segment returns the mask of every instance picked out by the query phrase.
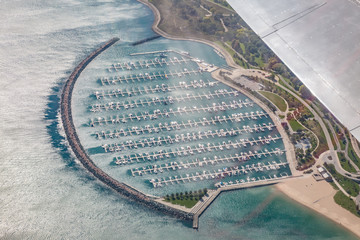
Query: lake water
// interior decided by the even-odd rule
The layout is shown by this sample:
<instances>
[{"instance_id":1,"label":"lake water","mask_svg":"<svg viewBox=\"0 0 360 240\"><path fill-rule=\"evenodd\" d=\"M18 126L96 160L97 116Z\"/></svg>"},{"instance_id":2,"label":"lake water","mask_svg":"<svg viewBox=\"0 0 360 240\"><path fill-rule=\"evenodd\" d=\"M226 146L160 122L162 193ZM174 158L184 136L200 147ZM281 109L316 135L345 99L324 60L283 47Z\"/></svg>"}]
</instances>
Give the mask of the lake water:
<instances>
[{"instance_id":1,"label":"lake water","mask_svg":"<svg viewBox=\"0 0 360 240\"><path fill-rule=\"evenodd\" d=\"M0 83L0 119L1 123L0 132L2 137L0 143L0 238L5 239L130 239L157 239L161 238L174 239L277 239L357 239L341 227L297 204L292 202L272 188L259 188L222 194L201 218L199 231L194 231L188 224L150 210L125 199L102 185L87 173L69 152L58 118L59 89L76 65L93 49L114 36L119 36L122 40L118 47L154 35L150 28L154 16L149 9L136 1L83 1L59 0L55 1L3 1L0 10L1 27L0 44L0 69L3 77ZM159 38L157 43L179 49L184 49L201 58L218 65L224 64L210 48L187 42L172 42ZM104 165L110 166L107 159ZM145 46L139 45L139 50Z\"/></svg>"}]
</instances>

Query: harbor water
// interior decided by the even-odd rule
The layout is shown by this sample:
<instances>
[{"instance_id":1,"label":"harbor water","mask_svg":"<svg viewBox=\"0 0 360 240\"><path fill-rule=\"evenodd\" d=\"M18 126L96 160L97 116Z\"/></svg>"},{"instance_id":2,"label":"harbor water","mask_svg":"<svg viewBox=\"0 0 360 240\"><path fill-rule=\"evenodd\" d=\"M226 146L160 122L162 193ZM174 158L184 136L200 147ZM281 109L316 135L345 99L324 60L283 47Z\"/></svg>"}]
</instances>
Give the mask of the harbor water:
<instances>
[{"instance_id":1,"label":"harbor water","mask_svg":"<svg viewBox=\"0 0 360 240\"><path fill-rule=\"evenodd\" d=\"M75 88L73 106L74 119L82 142L96 163L117 179L127 181L147 193L158 195L183 190L188 184L177 184L155 190L148 181L148 176L134 177L129 174L129 169L141 166L130 165L126 168L112 164L113 157L126 153L104 153L101 146L106 140L98 140L94 134L100 127L88 127L90 118L101 116L104 112L91 113L89 106L98 103L127 101L119 98L98 101L93 95L95 89L108 90L115 86L101 86L98 79L116 73L107 71L112 63L129 61L129 53L169 49L188 52L210 64L224 67L225 63L209 46L187 41L172 41L161 38L132 48L131 43L154 35L151 29L153 14L147 7L133 0L104 1L76 1L68 0L44 1L22 1L4 1L0 8L1 30L4 34L0 35L0 69L2 76L0 83L0 133L2 137L0 144L0 239L157 239L161 238L176 239L357 239L344 229L323 217L291 201L272 187L259 188L223 193L201 217L199 231L194 230L186 223L150 210L118 195L92 177L70 153L59 119L59 95L62 85L78 63L100 44L115 36L120 37L120 42L99 56L82 75ZM215 182L197 181L191 188L213 187ZM280 140L268 148L284 148ZM208 73L203 73L201 79L213 81ZM210 91L223 89L232 90L222 85ZM117 75L128 75L132 73L118 71ZM278 134L276 132L267 132L260 136ZM121 142L120 137L106 142ZM196 66L191 63L186 67L193 70ZM159 69L151 67L145 71L152 72ZM250 138L246 133L236 138ZM155 82L146 82L148 86L159 84ZM234 97L226 97L224 101L232 101ZM268 123L268 119L262 119L259 123ZM127 88L139 87L131 83ZM115 126L109 126L108 130L116 130ZM255 105L252 111L261 111ZM269 162L282 160L269 158ZM144 55L138 59L152 58ZM147 111L153 111L156 106L152 106ZM181 81L173 79L169 84ZM191 142L184 145L193 145L198 143ZM170 171L169 176L178 174ZM223 142L221 138L212 141ZM113 113L108 110L107 117ZM247 111L245 106L240 111ZM119 83L115 89L122 87ZM170 132L163 135L174 135ZM176 56L169 54L168 58ZM249 125L256 124L250 121Z\"/></svg>"}]
</instances>

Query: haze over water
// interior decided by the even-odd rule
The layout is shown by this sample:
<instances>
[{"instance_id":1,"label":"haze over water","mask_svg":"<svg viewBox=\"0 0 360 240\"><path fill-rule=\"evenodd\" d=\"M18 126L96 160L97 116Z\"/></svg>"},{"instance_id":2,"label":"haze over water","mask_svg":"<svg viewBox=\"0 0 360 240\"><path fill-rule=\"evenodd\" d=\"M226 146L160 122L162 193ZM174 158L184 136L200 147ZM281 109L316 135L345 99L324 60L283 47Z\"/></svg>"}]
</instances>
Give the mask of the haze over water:
<instances>
[{"instance_id":1,"label":"haze over water","mask_svg":"<svg viewBox=\"0 0 360 240\"><path fill-rule=\"evenodd\" d=\"M303 207L291 202L271 188L260 188L222 194L200 219L200 230L196 231L186 224L173 218L154 212L125 199L105 187L88 174L68 152L62 131L58 124L58 99L59 89L76 65L97 46L115 36L119 36L122 42L131 42L154 35L150 28L153 20L152 12L146 7L135 1L23 1L3 1L0 10L0 68L1 75L0 88L0 210L0 238L11 239L118 239L160 239L219 239L356 239L337 225ZM209 49L201 44L187 43L185 48ZM205 59L209 62L222 61L218 59Z\"/></svg>"}]
</instances>

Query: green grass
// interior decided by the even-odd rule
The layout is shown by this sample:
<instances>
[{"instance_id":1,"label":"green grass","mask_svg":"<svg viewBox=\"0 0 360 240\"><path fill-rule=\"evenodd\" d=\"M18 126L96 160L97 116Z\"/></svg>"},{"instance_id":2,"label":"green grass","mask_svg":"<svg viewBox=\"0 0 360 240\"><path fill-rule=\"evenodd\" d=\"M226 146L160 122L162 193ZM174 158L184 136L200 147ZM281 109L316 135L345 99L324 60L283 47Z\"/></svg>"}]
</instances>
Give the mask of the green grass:
<instances>
[{"instance_id":1,"label":"green grass","mask_svg":"<svg viewBox=\"0 0 360 240\"><path fill-rule=\"evenodd\" d=\"M351 143L349 143L348 150L348 155L350 159L354 162L354 164L360 168L360 159L355 152Z\"/></svg>"},{"instance_id":2,"label":"green grass","mask_svg":"<svg viewBox=\"0 0 360 240\"><path fill-rule=\"evenodd\" d=\"M334 195L334 199L337 204L346 209L358 217L360 217L360 213L357 210L355 202L348 197L344 195L341 191L339 191Z\"/></svg>"},{"instance_id":3,"label":"green grass","mask_svg":"<svg viewBox=\"0 0 360 240\"><path fill-rule=\"evenodd\" d=\"M306 127L315 133L319 140L319 145L314 152L314 157L318 158L321 154L329 149L325 135L320 125L317 121L313 120L308 120L301 123L306 126Z\"/></svg>"},{"instance_id":4,"label":"green grass","mask_svg":"<svg viewBox=\"0 0 360 240\"><path fill-rule=\"evenodd\" d=\"M287 108L287 104L286 104L285 100L276 94L269 92L263 91L259 91L261 94L267 98L273 103L281 110L279 111L285 112Z\"/></svg>"},{"instance_id":5,"label":"green grass","mask_svg":"<svg viewBox=\"0 0 360 240\"><path fill-rule=\"evenodd\" d=\"M264 62L262 58L261 57L257 57L256 56L255 61L259 67L264 67Z\"/></svg>"},{"instance_id":6,"label":"green grass","mask_svg":"<svg viewBox=\"0 0 360 240\"><path fill-rule=\"evenodd\" d=\"M356 197L359 193L360 189L359 184L358 184L354 181L338 173L335 169L334 165L332 164L324 164L324 165L331 174L342 187L349 195Z\"/></svg>"},{"instance_id":7,"label":"green grass","mask_svg":"<svg viewBox=\"0 0 360 240\"><path fill-rule=\"evenodd\" d=\"M220 41L215 41L216 45L217 43L218 45L223 47L232 57L235 63L242 67L247 69L248 67L245 62L244 62L240 60L236 57L233 57L238 54L237 52L230 48L222 42ZM229 43L230 46L231 44L231 42L227 42Z\"/></svg>"},{"instance_id":8,"label":"green grass","mask_svg":"<svg viewBox=\"0 0 360 240\"><path fill-rule=\"evenodd\" d=\"M180 200L174 199L176 200L166 200L164 201L171 202L173 204L184 206L187 208L191 208L196 205L196 203L200 200L196 199L198 200L192 199L194 200L188 199L182 199L184 200L178 199Z\"/></svg>"},{"instance_id":9,"label":"green grass","mask_svg":"<svg viewBox=\"0 0 360 240\"><path fill-rule=\"evenodd\" d=\"M340 152L337 153L340 161L340 163L343 169L347 171L352 173L356 173L357 172L356 170L350 163L346 158L344 153Z\"/></svg>"},{"instance_id":10,"label":"green grass","mask_svg":"<svg viewBox=\"0 0 360 240\"><path fill-rule=\"evenodd\" d=\"M340 139L338 139L340 144L340 148L341 150L345 150L346 146L346 140L342 139L338 138Z\"/></svg>"},{"instance_id":11,"label":"green grass","mask_svg":"<svg viewBox=\"0 0 360 240\"><path fill-rule=\"evenodd\" d=\"M205 190L201 190L193 192L190 191L188 194L188 192L182 193L182 191L179 195L179 193L168 195L165 197L165 201L174 204L184 206L187 208L191 208L196 205L196 204L207 192L206 188Z\"/></svg>"},{"instance_id":12,"label":"green grass","mask_svg":"<svg viewBox=\"0 0 360 240\"><path fill-rule=\"evenodd\" d=\"M301 125L300 124L297 120L293 119L289 120L289 123L294 132L297 132L299 130L304 130L303 126Z\"/></svg>"}]
</instances>

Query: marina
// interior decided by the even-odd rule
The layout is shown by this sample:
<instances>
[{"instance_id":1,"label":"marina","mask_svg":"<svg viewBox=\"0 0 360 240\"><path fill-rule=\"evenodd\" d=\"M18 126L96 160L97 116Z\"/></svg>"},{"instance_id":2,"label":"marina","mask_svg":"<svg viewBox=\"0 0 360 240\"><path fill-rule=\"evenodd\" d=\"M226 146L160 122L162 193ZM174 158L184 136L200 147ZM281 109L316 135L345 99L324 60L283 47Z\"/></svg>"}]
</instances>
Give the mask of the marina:
<instances>
[{"instance_id":1,"label":"marina","mask_svg":"<svg viewBox=\"0 0 360 240\"><path fill-rule=\"evenodd\" d=\"M213 189L220 188L224 185L240 184L291 175L281 137L269 114L240 92L213 79L207 68L213 69L217 67L193 57L189 53L166 49L157 51L130 53L127 60L109 64L102 76L94 80L88 96L89 102L84 116L89 116L86 125L91 136L92 147L88 150L100 165L105 166L117 178L135 185L137 189L151 195L158 196L173 191L195 190L199 187Z\"/></svg>"},{"instance_id":2,"label":"marina","mask_svg":"<svg viewBox=\"0 0 360 240\"><path fill-rule=\"evenodd\" d=\"M175 121L168 123L160 123L156 126L152 125L147 125L143 127L134 127L125 129L116 130L109 132L102 131L100 132L95 132L96 139L119 138L123 136L133 135L148 134L154 132L167 131L171 131L183 129L188 128L192 128L200 126L204 126L219 123L218 121L213 123L204 119L198 121L197 123L196 121L185 123L179 123ZM267 124L263 123L263 125L254 124L252 128L250 125L243 125L236 128L215 130L215 133L211 130L205 131L203 132L199 131L198 133L202 138L206 137L207 138L216 136L224 136L229 135L229 136L246 133L259 132L259 131L264 132L266 129L270 131L276 126L270 122Z\"/></svg>"},{"instance_id":3,"label":"marina","mask_svg":"<svg viewBox=\"0 0 360 240\"><path fill-rule=\"evenodd\" d=\"M238 96L239 93L236 91L229 91L225 90L215 90L214 92L210 92L201 94L200 93L196 94L188 94L180 96L156 97L149 99L142 100L142 99L134 101L118 102L112 102L105 104L97 104L91 106L90 111L95 112L100 112L104 110L108 111L109 110L119 110L132 108L141 106L141 107L154 105L165 105L202 99L208 99L208 100L216 98L220 98L228 96ZM240 99L240 101L233 100L232 102L228 103L222 102L220 106L213 105L214 111L227 109L231 108L233 109L245 107L251 105L249 106L253 105L247 101L243 103ZM152 89L151 89L153 93L157 91Z\"/></svg>"},{"instance_id":4,"label":"marina","mask_svg":"<svg viewBox=\"0 0 360 240\"><path fill-rule=\"evenodd\" d=\"M191 59L185 58L182 56L179 58L175 57L171 58L166 58L165 51L162 51L154 53L161 53L159 58L149 59L150 60L132 62L114 63L108 69L109 73L110 72L123 70L121 71L129 71L133 70L142 69L153 67L159 67L172 65L174 66L177 64L182 64L191 61ZM137 54L140 55L145 55L143 54Z\"/></svg>"},{"instance_id":5,"label":"marina","mask_svg":"<svg viewBox=\"0 0 360 240\"><path fill-rule=\"evenodd\" d=\"M125 142L119 144L109 145L104 145L102 146L105 152L118 152L122 151L126 149L133 149L157 146L167 145L172 144L189 142L204 139L198 135L194 134L192 135L176 135L173 138L169 136L165 138L165 137L152 138L136 141L129 140ZM200 151L196 146L195 149L199 154L203 151L207 151L211 152L213 150L217 151L218 149L222 150L227 149L244 147L246 148L248 144L252 146L256 144L257 146L259 143L264 144L270 144L270 141L277 142L275 141L281 138L277 136L274 137L269 135L268 137L259 137L256 141L254 137L252 140L246 139L241 139L233 141L229 140L226 142L218 143L217 145L213 143L208 143L199 145ZM188 152L191 154L195 154L192 147L188 146L186 151L184 147L181 147L181 152L177 151L179 156L188 154ZM217 137L227 137L225 131L221 132L223 133L217 132ZM176 155L171 152L170 155ZM213 139L216 136L212 135Z\"/></svg>"},{"instance_id":6,"label":"marina","mask_svg":"<svg viewBox=\"0 0 360 240\"><path fill-rule=\"evenodd\" d=\"M183 183L183 184L191 182L202 181L212 179L223 179L227 177L234 176L244 175L252 171L257 172L263 172L265 168L267 170L271 169L275 170L281 167L286 167L287 163L269 163L266 165L265 163L251 166L247 165L239 169L238 167L232 167L220 169L217 171L209 171L197 172L189 174L176 176L171 176L167 178L163 178L151 179L150 182L154 188L160 187L164 187L170 185ZM280 177L288 177L287 173L280 173L279 176L275 174L271 175L258 177L248 177L245 179L236 180L232 181L224 182L223 181L215 183L214 186L218 188L237 184L242 184L252 182L265 181L270 179L276 179Z\"/></svg>"},{"instance_id":7,"label":"marina","mask_svg":"<svg viewBox=\"0 0 360 240\"><path fill-rule=\"evenodd\" d=\"M191 114L195 112L201 113L199 111L207 112L211 113L217 106L212 107L208 107L190 108L185 107L176 109L177 110L169 109L169 111L165 110L161 111L159 108L150 113L146 111L147 112L143 112L132 114L125 114L121 116L109 116L108 118L100 117L94 119L90 119L89 126L94 127L97 125L102 125L127 123L129 119L131 121L138 120L136 121L152 120L173 116L177 116L185 114ZM207 125L219 123L238 122L246 120L244 119L253 120L262 119L263 117L268 118L268 114L261 111L256 112L234 113L231 115L223 116L225 115L217 115L208 119L204 118L193 123L196 125L200 124L203 125ZM193 121L187 120L191 128L191 126Z\"/></svg>"},{"instance_id":8,"label":"marina","mask_svg":"<svg viewBox=\"0 0 360 240\"><path fill-rule=\"evenodd\" d=\"M179 78L187 76L196 75L202 74L203 71L200 69L195 70L193 69L187 69L185 68L181 71L174 70L154 72L149 73L147 72L138 74L138 75L119 76L109 77L103 77L99 79L100 82L102 86L111 85L115 85L123 83L133 83L138 82L138 83L158 80L162 80L169 79L169 77L177 77Z\"/></svg>"},{"instance_id":9,"label":"marina","mask_svg":"<svg viewBox=\"0 0 360 240\"><path fill-rule=\"evenodd\" d=\"M175 171L183 169L184 170L191 168L207 166L208 165L214 165L227 163L239 161L240 162L246 161L252 159L259 159L263 157L271 156L273 154L284 154L285 150L276 149L276 150L272 149L271 151L260 152L256 152L252 153L251 151L247 152L241 152L238 154L226 156L227 155L221 156L215 156L212 158L208 158L204 157L203 159L196 158L195 160L190 160L183 162L182 161L178 162L175 161L173 162L162 164L149 165L145 167L136 168L130 170L132 176L141 176L145 174L156 174L161 173L164 171ZM269 168L265 166L266 167L261 167L261 163L257 163L258 167L255 171L263 171L263 169L269 170ZM243 165L241 169L245 169ZM253 163L252 166L256 166Z\"/></svg>"},{"instance_id":10,"label":"marina","mask_svg":"<svg viewBox=\"0 0 360 240\"><path fill-rule=\"evenodd\" d=\"M154 93L169 92L176 90L192 89L201 88L210 88L218 85L219 83L215 81L211 81L207 80L208 81L198 80L200 81L195 80L190 82L190 84L189 84L185 82L178 82L178 84L170 85L171 86L164 84L153 86L146 86L142 88L136 87L138 88L126 89L119 89L106 92L107 93L103 92L95 91L94 96L99 100L105 98L109 98L130 97L140 95L150 94Z\"/></svg>"}]
</instances>

